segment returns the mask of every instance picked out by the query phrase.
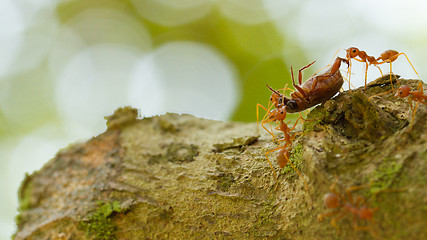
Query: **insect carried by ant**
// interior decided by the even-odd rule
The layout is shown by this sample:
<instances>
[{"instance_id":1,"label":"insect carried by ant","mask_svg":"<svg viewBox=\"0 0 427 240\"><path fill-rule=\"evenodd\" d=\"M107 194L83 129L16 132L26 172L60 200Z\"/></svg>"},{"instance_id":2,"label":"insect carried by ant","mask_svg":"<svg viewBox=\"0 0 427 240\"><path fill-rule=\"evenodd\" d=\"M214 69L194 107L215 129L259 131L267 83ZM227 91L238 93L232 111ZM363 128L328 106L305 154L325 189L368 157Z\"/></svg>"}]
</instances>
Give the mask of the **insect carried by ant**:
<instances>
[{"instance_id":1,"label":"insect carried by ant","mask_svg":"<svg viewBox=\"0 0 427 240\"><path fill-rule=\"evenodd\" d=\"M416 111L420 103L426 106L427 102L427 94L424 93L423 88L423 83L421 80L418 85L417 90L413 91L411 89L409 86L405 85L400 86L398 90L396 91L395 96L396 97L400 97L404 98L405 97L409 97L410 105L413 112L411 123L411 130L412 128L415 117ZM416 101L415 108L412 104L412 101Z\"/></svg>"},{"instance_id":2,"label":"insect carried by ant","mask_svg":"<svg viewBox=\"0 0 427 240\"><path fill-rule=\"evenodd\" d=\"M295 92L291 93L290 98L283 96L283 102L287 107L286 112L291 113L300 112L316 105L324 102L330 99L340 90L342 86L344 81L339 69L342 61L348 65L348 60L338 57L337 57L332 65L324 74L314 75L302 84L302 71L310 66L315 63L315 61L300 69L298 72L299 73L298 78L299 85L296 85L293 73L293 70L291 66L291 73L293 84L296 90Z\"/></svg>"},{"instance_id":3,"label":"insect carried by ant","mask_svg":"<svg viewBox=\"0 0 427 240\"><path fill-rule=\"evenodd\" d=\"M365 91L367 84L367 73L369 65L373 65L379 69L381 75L383 75L382 70L377 66L386 63L390 63L390 80L393 92L394 92L394 88L392 82L392 64L400 55L404 55L415 72L418 76L420 78L418 74L408 57L405 53L394 50L388 50L381 53L380 57L376 58L368 55L365 51L362 51L355 47L351 47L346 50L346 59L350 62L350 67L349 74L351 74L351 59L361 62L365 63L366 67L365 68Z\"/></svg>"},{"instance_id":4,"label":"insect carried by ant","mask_svg":"<svg viewBox=\"0 0 427 240\"><path fill-rule=\"evenodd\" d=\"M378 209L378 207L372 208L367 205L365 200L362 196L357 196L355 200L351 192L365 187L364 185L354 186L350 187L345 190L345 196L340 193L336 190L337 176L334 182L331 186L329 193L325 194L323 199L325 207L329 209L333 209L334 210L317 216L319 221L321 221L326 217L338 215L331 220L331 224L339 233L339 228L336 222L342 218L349 214L353 216L353 228L358 231L369 231L374 237L378 237L375 231L370 228L375 222L373 218L375 213ZM364 220L368 223L364 226L358 226L358 221L360 221Z\"/></svg>"}]
</instances>

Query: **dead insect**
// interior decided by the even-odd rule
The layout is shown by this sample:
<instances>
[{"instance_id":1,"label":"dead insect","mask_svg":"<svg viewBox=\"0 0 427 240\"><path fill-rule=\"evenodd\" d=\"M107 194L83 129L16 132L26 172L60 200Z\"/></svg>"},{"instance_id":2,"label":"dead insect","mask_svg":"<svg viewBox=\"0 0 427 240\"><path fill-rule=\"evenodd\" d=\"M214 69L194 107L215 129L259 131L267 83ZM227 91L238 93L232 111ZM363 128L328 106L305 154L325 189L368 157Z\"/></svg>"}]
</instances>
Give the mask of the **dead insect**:
<instances>
[{"instance_id":1,"label":"dead insect","mask_svg":"<svg viewBox=\"0 0 427 240\"><path fill-rule=\"evenodd\" d=\"M291 69L292 81L296 91L291 93L290 98L281 95L283 104L286 105L286 112L291 113L300 112L332 98L341 88L343 84L343 78L339 69L341 65L341 62L348 64L348 60L338 57L337 57L331 67L325 73L318 75L314 75L302 84L302 71L315 63L315 61L300 69L298 79L299 85L295 84L292 66ZM273 88L267 87L272 91L274 92Z\"/></svg>"}]
</instances>

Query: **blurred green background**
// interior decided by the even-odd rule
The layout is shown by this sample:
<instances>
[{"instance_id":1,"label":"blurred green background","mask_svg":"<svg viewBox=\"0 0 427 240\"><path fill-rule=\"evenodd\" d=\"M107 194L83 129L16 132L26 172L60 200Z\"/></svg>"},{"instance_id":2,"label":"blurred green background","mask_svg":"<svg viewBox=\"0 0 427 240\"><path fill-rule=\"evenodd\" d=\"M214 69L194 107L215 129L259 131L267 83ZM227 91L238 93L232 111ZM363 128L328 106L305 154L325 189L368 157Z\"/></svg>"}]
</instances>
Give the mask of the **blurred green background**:
<instances>
[{"instance_id":1,"label":"blurred green background","mask_svg":"<svg viewBox=\"0 0 427 240\"><path fill-rule=\"evenodd\" d=\"M427 4L422 1L391 2L387 1L322 1L306 0L296 1L250 0L87 0L55 1L3 0L0 4L0 146L0 186L4 191L0 200L0 239L7 239L14 231L13 219L18 205L16 192L25 173L37 170L60 149L75 141L83 141L105 130L104 117L120 106L129 105L140 109L142 117L168 112L189 113L197 116L221 120L256 122L256 103L267 105L270 93L265 84L277 89L291 83L289 68L296 70L315 60L316 64L304 72L304 79L331 62L336 50L356 46L375 56L390 48L406 52L422 78L426 72L421 68L426 61L427 18L423 12ZM393 64L394 72L407 78L417 76L403 57ZM364 81L363 64L354 63L352 83L359 87ZM379 76L378 71L370 70L368 75L371 80ZM382 70L388 73L388 65ZM344 51L337 53L343 57Z\"/></svg>"}]
</instances>

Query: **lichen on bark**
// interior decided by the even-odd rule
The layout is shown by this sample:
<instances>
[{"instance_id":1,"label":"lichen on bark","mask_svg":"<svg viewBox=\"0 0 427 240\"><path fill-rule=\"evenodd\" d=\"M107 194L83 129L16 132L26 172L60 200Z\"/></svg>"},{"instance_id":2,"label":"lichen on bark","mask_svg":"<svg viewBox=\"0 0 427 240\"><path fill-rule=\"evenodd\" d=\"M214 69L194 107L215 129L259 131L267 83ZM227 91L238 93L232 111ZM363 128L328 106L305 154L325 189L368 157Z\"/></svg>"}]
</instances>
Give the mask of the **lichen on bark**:
<instances>
[{"instance_id":1,"label":"lichen on bark","mask_svg":"<svg viewBox=\"0 0 427 240\"><path fill-rule=\"evenodd\" d=\"M263 153L278 146L266 132L257 132L256 123L229 123L196 118L189 115L168 114L137 120L137 111L131 108L122 108L107 119L108 131L84 143L73 144L62 150L40 170L26 177L19 193L21 207L17 222L18 228L14 238L19 239L367 239L374 238L372 232L383 239L427 239L426 175L427 143L426 106L419 106L412 129L408 124L412 113L407 99L396 98L389 94L380 95L368 100L370 96L389 90L390 82L387 76L370 84L365 92L362 88L345 92L313 109L308 116L291 152L291 160L297 167L310 188L307 192L299 176L288 166L282 171L273 163L279 175L279 188L275 189L276 181ZM321 200L336 177L339 191L354 185L364 184L368 186L353 194L365 197L370 206L378 207L373 223L369 223L370 232L353 230L351 214L339 221L340 235L329 223L330 218L319 222L316 216L327 212ZM416 87L418 81L399 79L400 83Z\"/></svg>"}]
</instances>

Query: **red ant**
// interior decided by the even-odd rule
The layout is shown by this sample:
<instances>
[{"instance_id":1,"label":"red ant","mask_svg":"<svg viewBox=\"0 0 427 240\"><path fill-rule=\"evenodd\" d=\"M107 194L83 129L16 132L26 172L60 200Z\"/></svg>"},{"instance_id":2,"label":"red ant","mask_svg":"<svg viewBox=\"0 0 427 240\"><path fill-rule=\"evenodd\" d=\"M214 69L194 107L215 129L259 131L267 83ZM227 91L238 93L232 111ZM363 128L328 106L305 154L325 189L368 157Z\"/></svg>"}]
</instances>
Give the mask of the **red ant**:
<instances>
[{"instance_id":1,"label":"red ant","mask_svg":"<svg viewBox=\"0 0 427 240\"><path fill-rule=\"evenodd\" d=\"M347 54L346 55L346 59L350 62L351 59L355 59L357 61L362 62L366 64L365 73L365 89L366 91L367 79L367 73L368 67L369 65L373 65L378 68L382 76L383 74L381 70L377 65L379 65L385 63L389 63L390 65L390 80L393 92L394 90L392 82L392 62L394 62L400 55L404 55L419 78L419 76L417 72L412 64L406 54L402 52L400 54L398 51L392 50L388 50L382 53L381 53L380 57L376 58L372 56L367 55L366 51L361 51L357 48L355 47L351 47L346 50Z\"/></svg>"},{"instance_id":2,"label":"red ant","mask_svg":"<svg viewBox=\"0 0 427 240\"><path fill-rule=\"evenodd\" d=\"M295 139L296 135L295 133L291 133L297 125L300 118L296 121L292 128L289 128L288 124L283 121L286 117L286 106L274 110L270 112L269 118L269 122L272 121L276 121L279 126L274 129L282 131L284 135L283 139L277 140L280 142L284 142L284 145L281 146L266 152L265 155L274 174L276 181L276 190L278 186L278 182L277 175L273 167L271 162L268 157L268 153L269 154L278 150L277 159L278 164L281 169L289 163L301 178L303 181L308 192L308 186L300 173L295 166L289 159L289 152ZM274 116L272 115L274 112Z\"/></svg>"},{"instance_id":3,"label":"red ant","mask_svg":"<svg viewBox=\"0 0 427 240\"><path fill-rule=\"evenodd\" d=\"M411 130L415 116L416 111L419 104L420 103L424 104L425 106L427 103L427 96L423 91L423 84L421 80L419 83L416 91L411 91L411 89L409 86L405 85L400 86L395 95L393 96L398 97L408 97L409 95L411 110L413 110L413 114L411 122ZM413 109L412 100L416 101L415 107Z\"/></svg>"},{"instance_id":4,"label":"red ant","mask_svg":"<svg viewBox=\"0 0 427 240\"><path fill-rule=\"evenodd\" d=\"M371 233L373 236L377 237L377 234L373 231L370 230L369 226L358 226L356 222L360 219L363 219L374 224L374 220L373 218L374 214L378 209L378 207L374 208L367 207L364 197L358 196L354 202L351 192L366 187L364 186L356 186L350 187L346 189L346 197L339 193L335 187L337 179L330 188L330 192L324 195L324 199L323 197L325 207L329 209L335 209L335 211L328 212L318 216L318 220L321 221L326 217L339 214L339 215L331 220L331 224L339 233L339 228L336 223L340 219L349 214L353 214L353 229L360 231L370 231Z\"/></svg>"}]
</instances>

